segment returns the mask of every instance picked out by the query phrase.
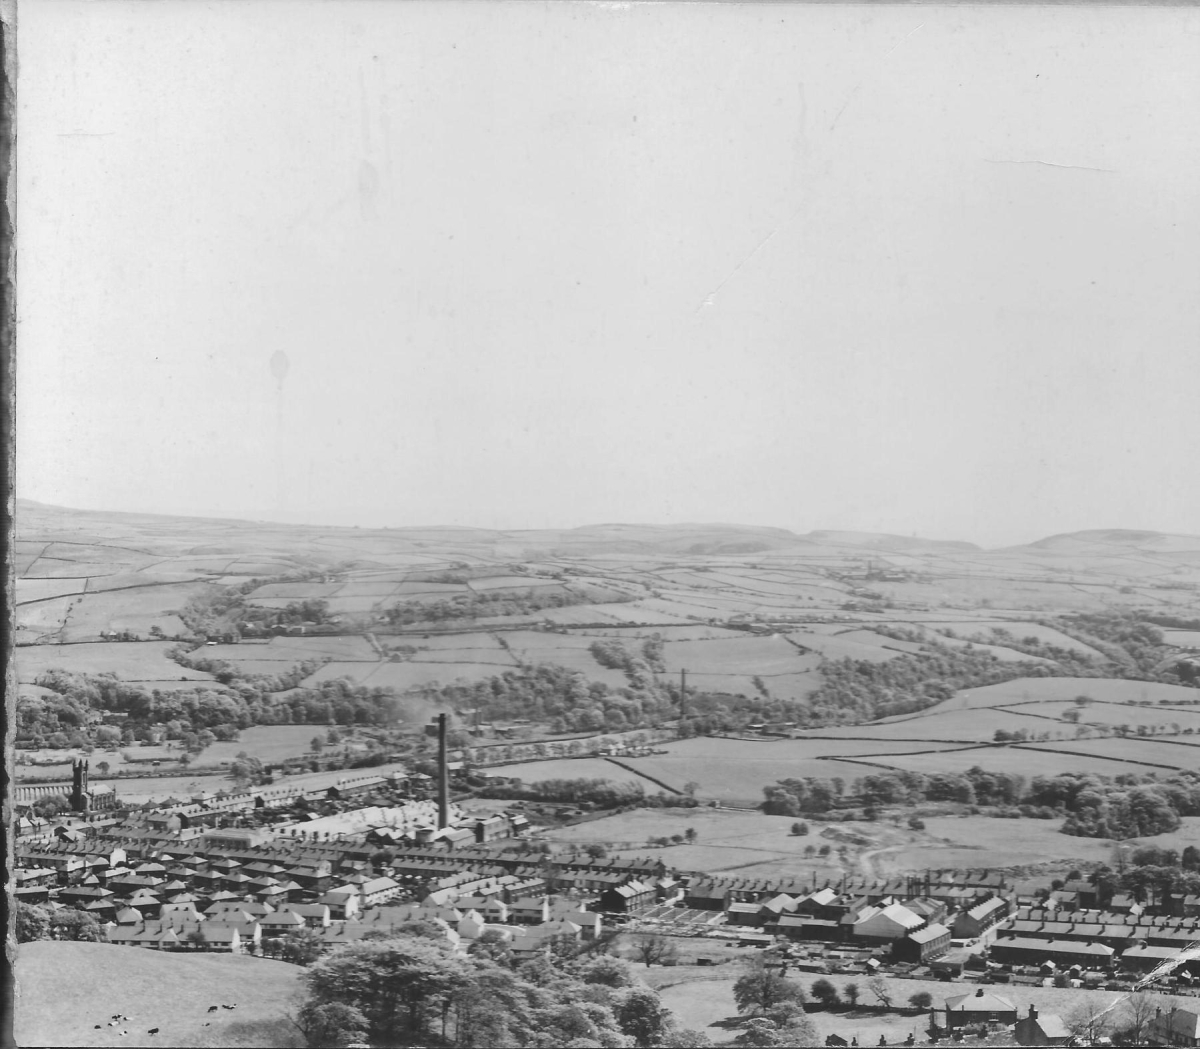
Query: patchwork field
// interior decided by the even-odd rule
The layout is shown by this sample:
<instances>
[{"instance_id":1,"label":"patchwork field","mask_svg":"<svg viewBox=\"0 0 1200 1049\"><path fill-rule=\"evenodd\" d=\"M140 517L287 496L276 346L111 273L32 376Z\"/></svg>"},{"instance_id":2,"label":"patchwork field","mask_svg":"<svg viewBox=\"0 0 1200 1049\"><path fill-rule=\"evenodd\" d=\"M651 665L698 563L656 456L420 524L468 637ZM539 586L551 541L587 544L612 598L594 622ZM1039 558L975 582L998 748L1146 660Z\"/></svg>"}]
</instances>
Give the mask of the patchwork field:
<instances>
[{"instance_id":1,"label":"patchwork field","mask_svg":"<svg viewBox=\"0 0 1200 1049\"><path fill-rule=\"evenodd\" d=\"M960 692L945 701L915 715L903 715L905 720L928 718L950 709L978 708L1045 701L1070 701L1081 695L1109 703L1158 703L1162 701L1191 704L1200 698L1200 691L1182 686L1124 679L1055 677L1051 678L1023 678Z\"/></svg>"},{"instance_id":2,"label":"patchwork field","mask_svg":"<svg viewBox=\"0 0 1200 1049\"><path fill-rule=\"evenodd\" d=\"M1082 739L1072 741L1027 745L1030 750L1053 751L1058 755L1064 752L1107 760L1128 762L1132 765L1142 763L1167 769L1200 771L1200 741L1192 737L1193 742L1154 739L1133 736L1125 738ZM1125 771L1141 771L1131 767Z\"/></svg>"},{"instance_id":3,"label":"patchwork field","mask_svg":"<svg viewBox=\"0 0 1200 1049\"><path fill-rule=\"evenodd\" d=\"M1040 775L1051 776L1061 773L1093 773L1111 777L1132 772L1153 772L1153 768L1103 758L1044 751L1022 745L955 750L945 750L917 756L900 754L880 755L862 758L882 767L925 773L937 772L960 773L977 766L989 771L1006 772L1028 777Z\"/></svg>"},{"instance_id":4,"label":"patchwork field","mask_svg":"<svg viewBox=\"0 0 1200 1049\"><path fill-rule=\"evenodd\" d=\"M46 670L57 669L80 673L112 673L124 680L134 682L162 681L171 679L201 682L213 680L211 674L185 668L166 657L165 652L174 646L172 642L97 642L65 645L22 646L14 651L14 662L19 680L30 683Z\"/></svg>"},{"instance_id":5,"label":"patchwork field","mask_svg":"<svg viewBox=\"0 0 1200 1049\"><path fill-rule=\"evenodd\" d=\"M781 875L811 877L820 880L839 877L843 870L836 857L836 841L820 837L821 824L811 824L812 833L805 836L791 834L792 818L706 808L689 809L642 809L557 829L547 835L547 839L559 845L604 843L625 855L646 856L682 870L737 873L749 877ZM695 843L646 848L646 843L652 839L687 833L688 829L695 832ZM806 848L816 849L827 843L833 848L829 857L804 856ZM865 833L890 834L889 828L868 828Z\"/></svg>"},{"instance_id":6,"label":"patchwork field","mask_svg":"<svg viewBox=\"0 0 1200 1049\"><path fill-rule=\"evenodd\" d=\"M889 851L877 859L890 871L900 872L930 869L964 869L1060 866L1065 869L1080 864L1115 863L1115 843L1107 840L1077 837L1060 833L1061 820L1003 819L974 816L925 818L925 840L907 847ZM1145 844L1178 849L1195 842L1200 831L1200 817L1185 817L1180 831L1123 843L1123 847L1132 848Z\"/></svg>"},{"instance_id":7,"label":"patchwork field","mask_svg":"<svg viewBox=\"0 0 1200 1049\"><path fill-rule=\"evenodd\" d=\"M839 740L834 744L827 740L796 739L767 742L703 737L666 744L669 754L643 758L622 759L630 766L679 790L690 782L698 783L697 796L719 800L726 804L754 807L763 801L763 788L783 778L806 777L853 779L870 773L870 768L837 759L844 758L875 760L871 755L881 750L892 752L924 751L930 747L927 743L888 743L883 745L871 740Z\"/></svg>"},{"instance_id":8,"label":"patchwork field","mask_svg":"<svg viewBox=\"0 0 1200 1049\"><path fill-rule=\"evenodd\" d=\"M602 779L617 783L626 782L638 783L650 793L656 793L660 788L642 777L602 758L568 758L526 762L489 767L487 771L490 775L518 779L530 783L554 779Z\"/></svg>"}]
</instances>

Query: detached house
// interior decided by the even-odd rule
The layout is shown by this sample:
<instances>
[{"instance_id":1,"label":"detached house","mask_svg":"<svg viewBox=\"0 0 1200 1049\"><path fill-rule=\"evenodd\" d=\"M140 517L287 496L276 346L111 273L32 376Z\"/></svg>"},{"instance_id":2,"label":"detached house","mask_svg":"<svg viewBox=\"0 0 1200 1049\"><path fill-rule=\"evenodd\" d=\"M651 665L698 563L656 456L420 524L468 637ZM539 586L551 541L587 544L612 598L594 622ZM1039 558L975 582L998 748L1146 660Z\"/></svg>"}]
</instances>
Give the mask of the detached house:
<instances>
[{"instance_id":1,"label":"detached house","mask_svg":"<svg viewBox=\"0 0 1200 1049\"><path fill-rule=\"evenodd\" d=\"M945 1010L948 1028L953 1029L993 1021L1005 1024L1014 1024L1017 1019L1016 1009L1012 1002L1006 998L988 993L981 988L971 994L957 995L945 1000Z\"/></svg>"}]
</instances>

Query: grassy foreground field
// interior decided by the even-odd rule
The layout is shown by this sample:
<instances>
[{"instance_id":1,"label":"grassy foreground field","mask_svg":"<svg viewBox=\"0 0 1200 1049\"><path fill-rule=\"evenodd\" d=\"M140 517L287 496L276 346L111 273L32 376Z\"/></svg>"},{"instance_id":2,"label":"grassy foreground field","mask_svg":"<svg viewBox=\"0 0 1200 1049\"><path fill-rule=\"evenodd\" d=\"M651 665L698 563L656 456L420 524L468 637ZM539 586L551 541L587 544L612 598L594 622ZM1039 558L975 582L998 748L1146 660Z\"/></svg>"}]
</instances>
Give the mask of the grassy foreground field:
<instances>
[{"instance_id":1,"label":"grassy foreground field","mask_svg":"<svg viewBox=\"0 0 1200 1049\"><path fill-rule=\"evenodd\" d=\"M41 941L21 945L17 954L14 1029L15 1043L21 1047L74 1046L281 1047L304 1046L306 1041L286 1018L290 997L300 988L300 968L283 962L214 953L180 954L92 943ZM237 1004L237 1011L206 1012L212 1004ZM130 1017L116 1027L105 1026L114 1013ZM157 1026L159 1034L146 1033Z\"/></svg>"}]
</instances>

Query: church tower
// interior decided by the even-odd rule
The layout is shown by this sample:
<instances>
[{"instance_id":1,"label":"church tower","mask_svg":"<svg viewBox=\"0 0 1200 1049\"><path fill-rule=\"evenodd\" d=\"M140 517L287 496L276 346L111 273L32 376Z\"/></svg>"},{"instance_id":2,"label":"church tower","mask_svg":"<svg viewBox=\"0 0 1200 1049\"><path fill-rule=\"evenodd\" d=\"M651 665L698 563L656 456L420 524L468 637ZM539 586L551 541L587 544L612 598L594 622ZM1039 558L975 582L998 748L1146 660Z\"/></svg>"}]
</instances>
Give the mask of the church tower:
<instances>
[{"instance_id":1,"label":"church tower","mask_svg":"<svg viewBox=\"0 0 1200 1049\"><path fill-rule=\"evenodd\" d=\"M70 804L73 811L84 812L88 809L88 763L86 759L80 758L73 761L72 766L72 790L70 798Z\"/></svg>"}]
</instances>

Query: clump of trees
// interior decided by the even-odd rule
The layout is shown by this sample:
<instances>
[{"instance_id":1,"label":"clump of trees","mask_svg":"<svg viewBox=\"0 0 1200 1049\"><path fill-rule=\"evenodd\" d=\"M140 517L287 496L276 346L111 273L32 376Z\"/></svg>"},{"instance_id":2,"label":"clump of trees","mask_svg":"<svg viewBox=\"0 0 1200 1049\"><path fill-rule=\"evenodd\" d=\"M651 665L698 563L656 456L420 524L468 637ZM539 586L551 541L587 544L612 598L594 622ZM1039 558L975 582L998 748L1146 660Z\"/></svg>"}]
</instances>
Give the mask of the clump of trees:
<instances>
[{"instance_id":1,"label":"clump of trees","mask_svg":"<svg viewBox=\"0 0 1200 1049\"><path fill-rule=\"evenodd\" d=\"M100 942L106 939L103 929L92 914L75 908L50 905L31 905L16 901L14 909L14 931L18 942L29 942L49 939L94 942Z\"/></svg>"},{"instance_id":2,"label":"clump of trees","mask_svg":"<svg viewBox=\"0 0 1200 1049\"><path fill-rule=\"evenodd\" d=\"M499 797L576 804L585 804L603 808L634 807L643 805L646 800L645 792L640 784L632 782L616 782L603 779L581 778L577 779L550 779L524 785L518 781L508 781L508 785L482 789L479 793L485 797L494 794Z\"/></svg>"},{"instance_id":3,"label":"clump of trees","mask_svg":"<svg viewBox=\"0 0 1200 1049\"><path fill-rule=\"evenodd\" d=\"M441 938L404 933L384 934L343 947L309 966L303 974L307 994L296 1020L313 1045L336 1045L359 1039L385 1045L438 1045L452 1047L529 1047L535 1049L566 1046L639 1047L707 1044L702 1035L680 1030L655 993L639 981L628 964L609 957L573 959L542 957L515 967L501 952L473 952L462 958Z\"/></svg>"},{"instance_id":4,"label":"clump of trees","mask_svg":"<svg viewBox=\"0 0 1200 1049\"><path fill-rule=\"evenodd\" d=\"M413 600L399 602L383 612L383 620L393 626L507 616L526 615L544 610L602 601L609 603L633 600L628 596L605 592L600 594L559 588L552 586L541 586L518 592L503 590L461 593L444 600L428 602Z\"/></svg>"}]
</instances>

